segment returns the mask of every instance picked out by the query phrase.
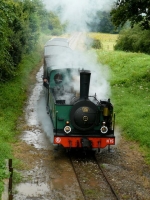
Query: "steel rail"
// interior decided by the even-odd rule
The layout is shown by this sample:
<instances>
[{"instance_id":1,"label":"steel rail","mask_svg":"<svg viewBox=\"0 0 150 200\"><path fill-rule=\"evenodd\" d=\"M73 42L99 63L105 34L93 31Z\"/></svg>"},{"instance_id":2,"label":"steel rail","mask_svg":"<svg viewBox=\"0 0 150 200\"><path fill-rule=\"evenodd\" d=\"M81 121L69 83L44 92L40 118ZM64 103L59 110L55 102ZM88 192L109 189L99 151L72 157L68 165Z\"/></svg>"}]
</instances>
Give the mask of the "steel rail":
<instances>
[{"instance_id":1,"label":"steel rail","mask_svg":"<svg viewBox=\"0 0 150 200\"><path fill-rule=\"evenodd\" d=\"M84 191L82 187L79 179L76 171L70 154L69 152L69 158L73 169L78 182L80 189L85 200L87 200L86 196L85 195Z\"/></svg>"},{"instance_id":2,"label":"steel rail","mask_svg":"<svg viewBox=\"0 0 150 200\"><path fill-rule=\"evenodd\" d=\"M115 190L107 177L106 172L104 172L104 171L101 166L100 166L98 161L95 155L94 154L94 158L96 162L104 177L111 190L114 195L116 199L116 200L120 200L120 199L116 193Z\"/></svg>"},{"instance_id":3,"label":"steel rail","mask_svg":"<svg viewBox=\"0 0 150 200\"><path fill-rule=\"evenodd\" d=\"M105 181L110 189L110 190L112 193L112 194L116 200L120 200L120 199L117 194L114 188L109 180L106 172L104 172L104 171L100 165L97 159L95 154L93 155L92 155L91 159L92 157L92 159L98 167L102 174L102 177L103 175ZM73 169L79 185L81 191L85 200L87 199L86 195L85 195L84 191L80 182L80 179L79 178L76 170L71 156L69 152L69 158Z\"/></svg>"}]
</instances>

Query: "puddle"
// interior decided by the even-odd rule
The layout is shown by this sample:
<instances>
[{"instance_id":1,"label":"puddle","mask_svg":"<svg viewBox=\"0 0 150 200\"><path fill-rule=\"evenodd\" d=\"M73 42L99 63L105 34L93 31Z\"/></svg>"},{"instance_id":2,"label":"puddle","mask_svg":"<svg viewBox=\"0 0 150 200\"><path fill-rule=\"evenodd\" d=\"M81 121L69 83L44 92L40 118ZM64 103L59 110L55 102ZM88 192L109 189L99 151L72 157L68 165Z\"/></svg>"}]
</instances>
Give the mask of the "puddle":
<instances>
[{"instance_id":1,"label":"puddle","mask_svg":"<svg viewBox=\"0 0 150 200\"><path fill-rule=\"evenodd\" d=\"M33 131L24 131L22 138L23 141L26 141L26 143L31 145L38 149L51 149L52 147L50 145L49 140L48 142L47 137L44 137L42 132L39 130L35 130Z\"/></svg>"},{"instance_id":2,"label":"puddle","mask_svg":"<svg viewBox=\"0 0 150 200\"><path fill-rule=\"evenodd\" d=\"M26 118L27 124L32 126L34 125L38 126L38 114L37 112L38 102L42 89L43 91L42 80L43 68L42 66L36 76L36 80L37 80L36 84L29 99L27 104L28 104L27 108L26 109Z\"/></svg>"},{"instance_id":3,"label":"puddle","mask_svg":"<svg viewBox=\"0 0 150 200\"><path fill-rule=\"evenodd\" d=\"M40 149L52 149L53 147L52 142L53 144L53 130L51 121L49 116L46 111L46 106L44 93L44 89L42 83L43 68L42 66L36 76L36 79L37 81L32 93L27 103L28 105L25 111L26 113L26 122L29 130L25 130L21 136L21 139L27 143L33 145L35 148Z\"/></svg>"},{"instance_id":4,"label":"puddle","mask_svg":"<svg viewBox=\"0 0 150 200\"><path fill-rule=\"evenodd\" d=\"M35 168L31 170L25 171L21 171L25 181L19 184L15 187L16 194L13 195L15 200L37 199L35 200L42 199L52 199L52 196L50 180L50 174L49 163L46 165L46 161L40 160L46 158L50 163L51 159L49 154L54 148L50 140L54 139L53 138L53 131L49 115L46 112L46 107L42 82L43 67L42 66L36 76L36 83L31 95L28 100L26 110L25 108L26 120L27 127L20 137L20 139L24 141L28 144L35 147L38 151L37 152L42 155L42 158L38 158L38 162L35 158Z\"/></svg>"},{"instance_id":5,"label":"puddle","mask_svg":"<svg viewBox=\"0 0 150 200\"><path fill-rule=\"evenodd\" d=\"M50 189L48 185L49 184L41 183L37 184L29 183L22 183L16 188L19 192L21 196L22 195L31 196L31 197L36 195L36 196L40 195L44 195L45 193L49 193Z\"/></svg>"}]
</instances>

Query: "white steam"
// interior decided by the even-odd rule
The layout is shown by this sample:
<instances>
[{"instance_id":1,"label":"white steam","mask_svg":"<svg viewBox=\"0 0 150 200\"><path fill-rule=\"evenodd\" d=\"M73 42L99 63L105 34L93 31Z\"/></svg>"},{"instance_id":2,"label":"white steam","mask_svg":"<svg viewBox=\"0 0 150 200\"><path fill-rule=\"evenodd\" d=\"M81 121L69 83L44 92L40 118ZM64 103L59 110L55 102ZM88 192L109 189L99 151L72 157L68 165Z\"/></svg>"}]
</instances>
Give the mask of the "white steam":
<instances>
[{"instance_id":1,"label":"white steam","mask_svg":"<svg viewBox=\"0 0 150 200\"><path fill-rule=\"evenodd\" d=\"M99 100L105 100L109 98L110 96L110 83L109 85L110 70L108 66L104 66L100 64L97 63L97 58L95 54L90 52L91 53L85 54L85 52L76 52L74 55L73 67L79 68L81 71L81 69L90 70L91 72L91 76L89 92L89 96L94 96L95 94L95 92L98 99Z\"/></svg>"},{"instance_id":2,"label":"white steam","mask_svg":"<svg viewBox=\"0 0 150 200\"><path fill-rule=\"evenodd\" d=\"M105 11L110 10L115 0L78 0L74 1L68 0L43 0L43 2L48 10L55 12L59 15L61 22L69 22L68 26L68 30L71 31L83 31L87 30L87 23L89 23L93 21L94 20L98 20L96 17L95 19L97 11Z\"/></svg>"},{"instance_id":3,"label":"white steam","mask_svg":"<svg viewBox=\"0 0 150 200\"><path fill-rule=\"evenodd\" d=\"M83 32L88 31L88 24L94 21L99 19L95 18L98 11L106 11L110 10L115 0L79 0L74 1L68 0L43 0L43 2L46 6L47 9L51 11L56 12L60 19L62 23L66 22L67 21L68 22L68 26L67 31L70 32L81 31ZM71 64L70 59L62 54L63 58L64 59L57 59L57 65L63 67L61 68L69 67L82 69L89 70L91 71L91 75L90 88L89 95L93 96L96 93L98 100L102 99L106 99L110 97L109 75L109 71L108 66L103 66L97 63L97 59L95 54L93 53L88 54L80 51L81 52L75 52L73 55L73 61ZM74 86L75 90L79 89L79 84L74 83ZM84 35L80 34L76 36L80 42L80 38ZM68 64L68 67L66 63L70 63L70 67ZM61 58L61 55L59 55L59 58ZM73 46L75 44L72 44L72 48Z\"/></svg>"}]
</instances>

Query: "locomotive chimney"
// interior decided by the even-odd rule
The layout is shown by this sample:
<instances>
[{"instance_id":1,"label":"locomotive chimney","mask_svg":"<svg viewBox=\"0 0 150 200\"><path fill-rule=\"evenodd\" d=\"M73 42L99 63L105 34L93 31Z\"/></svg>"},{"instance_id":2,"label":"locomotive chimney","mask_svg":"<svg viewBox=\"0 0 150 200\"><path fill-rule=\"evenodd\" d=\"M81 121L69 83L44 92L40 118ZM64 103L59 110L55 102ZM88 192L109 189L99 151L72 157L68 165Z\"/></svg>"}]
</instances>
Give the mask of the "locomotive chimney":
<instances>
[{"instance_id":1,"label":"locomotive chimney","mask_svg":"<svg viewBox=\"0 0 150 200\"><path fill-rule=\"evenodd\" d=\"M91 72L87 70L83 70L81 71L80 72L80 99L88 99L89 89L90 82L90 78Z\"/></svg>"}]
</instances>

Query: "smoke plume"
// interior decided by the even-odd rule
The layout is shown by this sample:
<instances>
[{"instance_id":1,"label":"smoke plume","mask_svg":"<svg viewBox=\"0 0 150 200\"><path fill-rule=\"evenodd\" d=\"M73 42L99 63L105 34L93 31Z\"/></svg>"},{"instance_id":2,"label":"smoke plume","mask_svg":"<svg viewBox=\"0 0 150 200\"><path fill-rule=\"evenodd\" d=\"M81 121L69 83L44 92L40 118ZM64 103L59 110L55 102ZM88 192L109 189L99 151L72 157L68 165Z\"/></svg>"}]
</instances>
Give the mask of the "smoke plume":
<instances>
[{"instance_id":1,"label":"smoke plume","mask_svg":"<svg viewBox=\"0 0 150 200\"><path fill-rule=\"evenodd\" d=\"M82 0L78 1L78 0L74 1L68 0L43 0L44 5L45 4L47 9L51 11L56 12L60 19L62 23L66 22L67 20L68 24L68 28L67 31L70 32L83 32L88 31L88 26L87 24L95 20L100 20L95 18L98 11L109 11L111 8L115 0ZM79 51L81 52L75 51L73 52L75 52L73 56L73 61L70 61L70 57L62 55L63 59L58 59L57 60L57 65L59 66L63 66L82 69L86 69L91 70L91 77L90 90L89 95L93 95L92 96L96 94L99 100L102 99L106 99L110 97L109 74L110 71L108 66L104 66L100 64L97 63L97 59L95 54L91 53L87 55L87 52ZM67 60L69 60L70 66L65 64L69 61ZM59 58L62 56L60 54Z\"/></svg>"},{"instance_id":2,"label":"smoke plume","mask_svg":"<svg viewBox=\"0 0 150 200\"><path fill-rule=\"evenodd\" d=\"M96 18L96 15L97 11L108 11L112 7L113 3L115 0L79 0L74 1L68 0L43 0L43 2L48 10L55 12L59 15L61 22L69 22L68 25L68 30L71 31L87 31L88 29L87 24L93 21L98 20L100 20Z\"/></svg>"}]
</instances>

